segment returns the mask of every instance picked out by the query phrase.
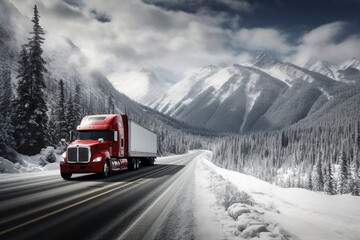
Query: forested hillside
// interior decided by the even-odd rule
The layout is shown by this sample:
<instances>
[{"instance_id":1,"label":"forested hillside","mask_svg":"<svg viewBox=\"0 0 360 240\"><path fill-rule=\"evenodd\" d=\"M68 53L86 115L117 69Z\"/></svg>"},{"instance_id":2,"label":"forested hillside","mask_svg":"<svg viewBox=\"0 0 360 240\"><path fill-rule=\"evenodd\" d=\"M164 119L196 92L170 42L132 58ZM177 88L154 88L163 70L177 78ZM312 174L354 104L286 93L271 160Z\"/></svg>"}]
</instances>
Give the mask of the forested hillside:
<instances>
[{"instance_id":1,"label":"forested hillside","mask_svg":"<svg viewBox=\"0 0 360 240\"><path fill-rule=\"evenodd\" d=\"M244 135L235 135L217 139L208 147L214 151L214 157L213 161L220 166L229 169L252 175L261 179L286 187L298 187L318 191L323 191L329 194L338 194L350 193L354 195L359 195L360 185L359 159L360 155L360 121L359 120L346 124L340 124L336 126L320 126L312 127L296 126L278 131L255 133Z\"/></svg>"}]
</instances>

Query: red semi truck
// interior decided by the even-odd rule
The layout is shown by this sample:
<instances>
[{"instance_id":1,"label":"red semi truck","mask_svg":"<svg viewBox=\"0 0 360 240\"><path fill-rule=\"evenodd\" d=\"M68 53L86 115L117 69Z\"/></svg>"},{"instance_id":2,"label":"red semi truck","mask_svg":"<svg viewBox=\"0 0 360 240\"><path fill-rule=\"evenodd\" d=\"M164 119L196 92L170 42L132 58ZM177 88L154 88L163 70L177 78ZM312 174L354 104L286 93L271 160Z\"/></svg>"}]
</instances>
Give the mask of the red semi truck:
<instances>
[{"instance_id":1,"label":"red semi truck","mask_svg":"<svg viewBox=\"0 0 360 240\"><path fill-rule=\"evenodd\" d=\"M62 160L60 163L60 170L62 178L66 179L70 179L73 173L95 173L99 174L103 177L107 177L109 173L126 169L135 170L139 168L140 164L153 165L157 155L157 135L153 132L129 120L126 115L112 114L96 115L86 116L82 119L81 124L77 127L76 140L70 143L62 156ZM73 137L71 136L71 142Z\"/></svg>"}]
</instances>

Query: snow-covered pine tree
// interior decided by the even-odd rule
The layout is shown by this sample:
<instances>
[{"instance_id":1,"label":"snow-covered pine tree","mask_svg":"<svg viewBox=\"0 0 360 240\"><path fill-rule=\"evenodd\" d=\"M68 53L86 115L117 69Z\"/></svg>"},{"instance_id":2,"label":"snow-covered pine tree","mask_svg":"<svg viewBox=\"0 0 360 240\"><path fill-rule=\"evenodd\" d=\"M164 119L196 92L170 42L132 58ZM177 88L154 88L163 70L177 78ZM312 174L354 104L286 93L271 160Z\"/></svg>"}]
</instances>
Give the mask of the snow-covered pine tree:
<instances>
[{"instance_id":1,"label":"snow-covered pine tree","mask_svg":"<svg viewBox=\"0 0 360 240\"><path fill-rule=\"evenodd\" d=\"M55 137L54 142L56 143L60 141L62 139L66 139L67 137L67 124L65 112L65 104L64 87L64 83L62 79L60 79L59 84L59 86L56 98L55 115L55 133L54 131Z\"/></svg>"},{"instance_id":2,"label":"snow-covered pine tree","mask_svg":"<svg viewBox=\"0 0 360 240\"><path fill-rule=\"evenodd\" d=\"M352 194L353 195L355 195L357 191L356 190L355 180L352 175L353 174L349 173L348 180L347 179L347 184L348 192Z\"/></svg>"},{"instance_id":3,"label":"snow-covered pine tree","mask_svg":"<svg viewBox=\"0 0 360 240\"><path fill-rule=\"evenodd\" d=\"M359 170L358 162L355 160L353 163L352 169L351 167L350 169L348 183L348 187L351 194L355 196L358 196L359 194L359 187L358 180L359 182L358 175L358 168Z\"/></svg>"},{"instance_id":4,"label":"snow-covered pine tree","mask_svg":"<svg viewBox=\"0 0 360 240\"><path fill-rule=\"evenodd\" d=\"M356 196L359 196L360 194L360 171L359 162L357 161L356 160L355 176L355 184L352 194Z\"/></svg>"},{"instance_id":5,"label":"snow-covered pine tree","mask_svg":"<svg viewBox=\"0 0 360 240\"><path fill-rule=\"evenodd\" d=\"M79 123L76 122L75 117L76 114L75 113L74 101L73 100L72 94L71 92L67 101L66 115L67 123L67 133L71 131L76 129L76 127Z\"/></svg>"},{"instance_id":6,"label":"snow-covered pine tree","mask_svg":"<svg viewBox=\"0 0 360 240\"><path fill-rule=\"evenodd\" d=\"M107 113L112 114L115 112L115 108L114 110L115 107L113 102L113 98L111 94L109 97L108 95L108 104Z\"/></svg>"},{"instance_id":7,"label":"snow-covered pine tree","mask_svg":"<svg viewBox=\"0 0 360 240\"><path fill-rule=\"evenodd\" d=\"M312 176L313 168L313 167L310 163L310 166L308 170L307 177L307 181L308 179L307 184L307 189L312 190L313 190Z\"/></svg>"},{"instance_id":8,"label":"snow-covered pine tree","mask_svg":"<svg viewBox=\"0 0 360 240\"><path fill-rule=\"evenodd\" d=\"M313 186L315 191L323 191L324 185L324 181L322 171L322 165L321 161L322 161L321 157L321 153L319 151L319 153L317 156L317 161L316 161L312 177L313 177Z\"/></svg>"},{"instance_id":9,"label":"snow-covered pine tree","mask_svg":"<svg viewBox=\"0 0 360 240\"><path fill-rule=\"evenodd\" d=\"M30 94L30 81L31 77L29 73L29 61L28 52L24 44L20 53L20 57L18 63L17 76L18 82L16 90L16 97L11 104L12 108L11 117L11 121L14 127L13 137L15 141L15 148L18 152L23 153L27 153L29 148L28 141L31 136L28 132L28 128L27 124L29 120L29 116L31 113L30 106L32 100Z\"/></svg>"},{"instance_id":10,"label":"snow-covered pine tree","mask_svg":"<svg viewBox=\"0 0 360 240\"><path fill-rule=\"evenodd\" d=\"M33 25L32 37L29 38L28 49L29 49L28 60L29 67L27 68L30 82L29 90L30 102L26 116L27 117L26 128L26 136L22 140L25 144L25 148L21 149L22 153L32 155L37 153L48 144L48 134L47 125L48 121L47 110L47 106L45 101L44 90L46 87L43 74L46 73L45 62L41 55L43 52L41 45L45 39L41 36L45 34L39 23L39 17L36 4L34 7L34 15L32 19Z\"/></svg>"},{"instance_id":11,"label":"snow-covered pine tree","mask_svg":"<svg viewBox=\"0 0 360 240\"><path fill-rule=\"evenodd\" d=\"M349 192L348 185L348 177L349 175L348 164L347 160L348 161L345 149L342 146L342 150L341 153L339 157L339 162L340 166L338 180L337 188L337 192L340 194L345 194Z\"/></svg>"},{"instance_id":12,"label":"snow-covered pine tree","mask_svg":"<svg viewBox=\"0 0 360 240\"><path fill-rule=\"evenodd\" d=\"M81 104L81 89L79 84L76 84L75 90L74 101L74 117L76 125L80 124L80 122L83 116L83 110Z\"/></svg>"},{"instance_id":13,"label":"snow-covered pine tree","mask_svg":"<svg viewBox=\"0 0 360 240\"><path fill-rule=\"evenodd\" d=\"M10 68L7 66L1 70L0 77L0 115L2 115L2 117L0 120L0 122L4 123L5 122L5 118L9 115L11 109L10 106L12 96L11 77L11 73Z\"/></svg>"},{"instance_id":14,"label":"snow-covered pine tree","mask_svg":"<svg viewBox=\"0 0 360 240\"><path fill-rule=\"evenodd\" d=\"M4 142L4 144L8 145L10 147L14 147L15 145L13 135L14 128L11 121L10 116L12 109L11 103L13 95L13 93L11 83L11 73L10 68L7 66L2 69L2 70L0 74L0 128L2 128L2 134Z\"/></svg>"},{"instance_id":15,"label":"snow-covered pine tree","mask_svg":"<svg viewBox=\"0 0 360 240\"><path fill-rule=\"evenodd\" d=\"M336 194L335 193L333 183L333 179L331 163L329 160L327 165L324 177L324 190L327 194L332 195Z\"/></svg>"},{"instance_id":16,"label":"snow-covered pine tree","mask_svg":"<svg viewBox=\"0 0 360 240\"><path fill-rule=\"evenodd\" d=\"M49 135L49 142L54 145L58 143L56 137L56 117L55 113L54 108L51 108L50 111L48 125L48 130L50 134Z\"/></svg>"}]
</instances>

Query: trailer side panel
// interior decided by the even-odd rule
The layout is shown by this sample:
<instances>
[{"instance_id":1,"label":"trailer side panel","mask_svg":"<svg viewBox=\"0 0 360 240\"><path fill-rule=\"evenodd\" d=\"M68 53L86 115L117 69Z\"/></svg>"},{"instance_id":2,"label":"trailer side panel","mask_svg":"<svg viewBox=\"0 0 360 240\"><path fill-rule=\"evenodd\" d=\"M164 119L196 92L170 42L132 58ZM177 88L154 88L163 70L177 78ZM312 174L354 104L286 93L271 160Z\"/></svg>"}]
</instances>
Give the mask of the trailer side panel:
<instances>
[{"instance_id":1,"label":"trailer side panel","mask_svg":"<svg viewBox=\"0 0 360 240\"><path fill-rule=\"evenodd\" d=\"M129 148L129 152L128 152L130 157L156 157L157 155L157 135L153 132L139 125L132 121L129 121L128 124L128 133L129 145L128 143Z\"/></svg>"}]
</instances>

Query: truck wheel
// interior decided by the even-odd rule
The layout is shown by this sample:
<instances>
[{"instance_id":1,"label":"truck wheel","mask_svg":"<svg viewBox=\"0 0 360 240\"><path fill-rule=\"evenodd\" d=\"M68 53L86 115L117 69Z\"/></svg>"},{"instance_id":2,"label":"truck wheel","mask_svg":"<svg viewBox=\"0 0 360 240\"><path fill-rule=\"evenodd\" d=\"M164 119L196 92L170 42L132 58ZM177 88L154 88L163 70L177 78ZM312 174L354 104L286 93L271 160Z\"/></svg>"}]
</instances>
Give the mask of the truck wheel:
<instances>
[{"instance_id":1,"label":"truck wheel","mask_svg":"<svg viewBox=\"0 0 360 240\"><path fill-rule=\"evenodd\" d=\"M137 168L137 159L133 159L133 170L136 170Z\"/></svg>"},{"instance_id":2,"label":"truck wheel","mask_svg":"<svg viewBox=\"0 0 360 240\"><path fill-rule=\"evenodd\" d=\"M65 180L69 180L71 178L72 174L73 173L61 173L61 177Z\"/></svg>"},{"instance_id":3,"label":"truck wheel","mask_svg":"<svg viewBox=\"0 0 360 240\"><path fill-rule=\"evenodd\" d=\"M139 169L140 162L139 159L136 159L136 169Z\"/></svg>"},{"instance_id":4,"label":"truck wheel","mask_svg":"<svg viewBox=\"0 0 360 240\"><path fill-rule=\"evenodd\" d=\"M104 178L108 177L110 170L109 163L110 162L106 161L105 160L103 168L103 172L102 172L101 176Z\"/></svg>"}]
</instances>

